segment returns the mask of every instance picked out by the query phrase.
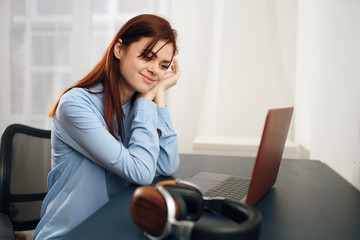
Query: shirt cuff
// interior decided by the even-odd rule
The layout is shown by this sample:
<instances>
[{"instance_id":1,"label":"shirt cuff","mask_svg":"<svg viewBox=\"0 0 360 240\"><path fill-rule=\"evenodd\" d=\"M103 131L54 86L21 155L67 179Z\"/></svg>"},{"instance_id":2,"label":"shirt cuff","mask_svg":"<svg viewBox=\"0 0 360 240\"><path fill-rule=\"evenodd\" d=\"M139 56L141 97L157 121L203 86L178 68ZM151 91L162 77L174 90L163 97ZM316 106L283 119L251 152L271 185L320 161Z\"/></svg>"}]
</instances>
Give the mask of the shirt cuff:
<instances>
[{"instance_id":1,"label":"shirt cuff","mask_svg":"<svg viewBox=\"0 0 360 240\"><path fill-rule=\"evenodd\" d=\"M168 108L166 105L165 107L159 108L157 110L158 116L160 121L167 122L171 122L170 115L168 109Z\"/></svg>"},{"instance_id":2,"label":"shirt cuff","mask_svg":"<svg viewBox=\"0 0 360 240\"><path fill-rule=\"evenodd\" d=\"M159 134L159 137L165 137L174 134L174 130L173 129L169 112L167 106L160 108L157 109L158 117L158 124L157 128L161 131L161 134Z\"/></svg>"},{"instance_id":3,"label":"shirt cuff","mask_svg":"<svg viewBox=\"0 0 360 240\"><path fill-rule=\"evenodd\" d=\"M155 116L157 115L157 105L152 101L147 98L143 97L139 97L141 98L137 98L135 102L135 106L134 107L136 112L142 111Z\"/></svg>"}]
</instances>

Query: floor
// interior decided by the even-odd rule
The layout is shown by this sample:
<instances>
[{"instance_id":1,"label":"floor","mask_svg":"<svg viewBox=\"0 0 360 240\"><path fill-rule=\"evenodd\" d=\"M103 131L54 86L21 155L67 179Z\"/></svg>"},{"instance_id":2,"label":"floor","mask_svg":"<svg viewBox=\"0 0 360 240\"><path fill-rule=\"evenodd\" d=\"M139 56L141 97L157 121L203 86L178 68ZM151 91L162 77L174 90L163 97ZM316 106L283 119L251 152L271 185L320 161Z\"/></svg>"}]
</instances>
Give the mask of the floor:
<instances>
[{"instance_id":1,"label":"floor","mask_svg":"<svg viewBox=\"0 0 360 240\"><path fill-rule=\"evenodd\" d=\"M21 231L21 232L19 231L15 232L16 240L31 240L34 232L34 230L30 230L28 231Z\"/></svg>"}]
</instances>

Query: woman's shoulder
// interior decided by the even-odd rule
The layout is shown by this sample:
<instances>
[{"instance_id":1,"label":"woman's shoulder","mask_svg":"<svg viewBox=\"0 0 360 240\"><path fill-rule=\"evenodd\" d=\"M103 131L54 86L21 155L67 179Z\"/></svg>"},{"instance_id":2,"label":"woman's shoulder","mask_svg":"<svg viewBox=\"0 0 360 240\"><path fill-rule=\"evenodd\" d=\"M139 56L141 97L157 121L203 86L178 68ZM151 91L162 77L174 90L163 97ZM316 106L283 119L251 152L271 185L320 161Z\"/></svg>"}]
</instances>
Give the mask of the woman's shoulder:
<instances>
[{"instance_id":1,"label":"woman's shoulder","mask_svg":"<svg viewBox=\"0 0 360 240\"><path fill-rule=\"evenodd\" d=\"M84 110L89 111L89 109L92 109L91 112L99 112L100 115L103 115L104 111L104 95L100 88L95 88L93 87L88 89L86 88L80 88L76 87L71 89L62 96L59 102L58 110L63 113L68 112L72 114L76 111L80 111Z\"/></svg>"},{"instance_id":2,"label":"woman's shoulder","mask_svg":"<svg viewBox=\"0 0 360 240\"><path fill-rule=\"evenodd\" d=\"M84 100L94 98L102 98L103 88L101 84L88 88L74 87L64 94L61 98L62 101L66 101L79 100L83 99Z\"/></svg>"}]
</instances>

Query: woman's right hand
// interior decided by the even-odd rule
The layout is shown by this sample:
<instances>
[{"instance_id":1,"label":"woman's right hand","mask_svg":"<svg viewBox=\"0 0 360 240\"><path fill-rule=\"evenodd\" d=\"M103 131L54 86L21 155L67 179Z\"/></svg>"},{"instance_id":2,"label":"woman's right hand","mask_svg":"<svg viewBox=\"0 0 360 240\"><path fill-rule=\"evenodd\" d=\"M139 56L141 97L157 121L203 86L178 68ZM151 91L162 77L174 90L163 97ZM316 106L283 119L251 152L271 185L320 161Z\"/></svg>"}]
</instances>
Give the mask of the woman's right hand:
<instances>
[{"instance_id":1,"label":"woman's right hand","mask_svg":"<svg viewBox=\"0 0 360 240\"><path fill-rule=\"evenodd\" d=\"M154 82L152 87L148 92L144 93L138 93L137 97L143 97L147 98L152 101L153 101L157 93L160 86L160 81L155 81L157 82Z\"/></svg>"}]
</instances>

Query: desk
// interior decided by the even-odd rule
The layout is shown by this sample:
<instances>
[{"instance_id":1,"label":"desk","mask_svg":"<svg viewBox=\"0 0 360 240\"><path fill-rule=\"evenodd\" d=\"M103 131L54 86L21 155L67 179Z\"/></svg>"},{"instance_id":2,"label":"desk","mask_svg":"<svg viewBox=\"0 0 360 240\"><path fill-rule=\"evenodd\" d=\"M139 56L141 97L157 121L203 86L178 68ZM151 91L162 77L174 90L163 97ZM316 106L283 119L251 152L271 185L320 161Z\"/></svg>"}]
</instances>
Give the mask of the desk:
<instances>
[{"instance_id":1,"label":"desk","mask_svg":"<svg viewBox=\"0 0 360 240\"><path fill-rule=\"evenodd\" d=\"M281 165L277 181L274 188L269 191L258 203L255 207L261 212L263 218L260 239L275 240L287 239L314 239L318 240L323 239L360 239L360 192L354 188L328 167L319 161L283 159ZM132 223L129 213L129 206L132 193L136 187L132 186L110 201L67 235L64 239L144 239L142 231ZM246 176L251 176L254 160L253 158L228 157L180 154L181 163L174 177L186 178L200 171L213 171Z\"/></svg>"}]
</instances>

